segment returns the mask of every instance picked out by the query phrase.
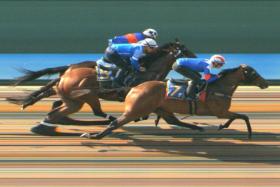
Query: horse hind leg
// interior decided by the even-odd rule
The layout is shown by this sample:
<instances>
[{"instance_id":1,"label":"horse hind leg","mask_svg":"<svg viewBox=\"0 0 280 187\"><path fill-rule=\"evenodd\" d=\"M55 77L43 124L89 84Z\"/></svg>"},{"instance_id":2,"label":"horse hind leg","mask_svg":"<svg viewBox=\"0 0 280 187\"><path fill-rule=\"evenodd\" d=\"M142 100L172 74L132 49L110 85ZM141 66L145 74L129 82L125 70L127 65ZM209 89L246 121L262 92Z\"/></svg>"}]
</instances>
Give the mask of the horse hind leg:
<instances>
[{"instance_id":1,"label":"horse hind leg","mask_svg":"<svg viewBox=\"0 0 280 187\"><path fill-rule=\"evenodd\" d=\"M63 106L61 106L52 110L44 120L39 124L31 129L32 132L36 134L52 136L65 135L76 135L72 133L70 134L59 132L57 125L58 124L60 124L65 125L70 124L73 122L71 118L67 117L67 116L80 110L84 103L79 101L71 101L73 102L68 101L64 101L64 102Z\"/></svg>"},{"instance_id":2,"label":"horse hind leg","mask_svg":"<svg viewBox=\"0 0 280 187\"><path fill-rule=\"evenodd\" d=\"M57 111L55 110L58 106L59 110L61 108L60 106L64 103L62 102L64 101L60 100L55 102L54 101L53 108L54 107L52 112L50 112L48 118L45 119L44 122L49 123L57 123L61 125L76 125L83 126L102 125L107 125L112 121L114 121L110 118L109 120L102 120L104 121L98 120L99 121L93 120L79 120L68 117L70 114L77 112L82 108L78 106L80 105L82 106L85 102L84 101L78 102L80 101L76 101L77 103L76 105L72 105L70 108L71 109L70 111L68 107L68 111L63 111L63 113L58 113L61 116L54 116L58 114L54 113ZM57 107L54 106L55 105L57 105ZM77 108L74 107L76 107L77 105ZM67 106L69 107L69 105ZM60 114L64 114L62 115ZM80 103L82 104L79 104ZM53 113L55 114L52 114Z\"/></svg>"},{"instance_id":3,"label":"horse hind leg","mask_svg":"<svg viewBox=\"0 0 280 187\"><path fill-rule=\"evenodd\" d=\"M106 136L112 133L113 130L117 129L125 124L140 118L148 115L154 111L155 109L150 104L149 106L149 102L145 103L141 102L139 102L143 104L140 107L138 102L130 104L132 103L128 102L128 105L126 102L125 112L117 119L111 122L104 131L95 134L87 133L82 134L81 137L89 138L90 139L101 139Z\"/></svg>"},{"instance_id":4,"label":"horse hind leg","mask_svg":"<svg viewBox=\"0 0 280 187\"><path fill-rule=\"evenodd\" d=\"M56 94L55 90L51 88L52 89L50 89L46 91L41 93L42 94L36 95L30 95L25 98L22 104L22 108L23 110L29 106L31 106L38 102L39 101L44 98L47 98L51 96L56 95Z\"/></svg>"},{"instance_id":5,"label":"horse hind leg","mask_svg":"<svg viewBox=\"0 0 280 187\"><path fill-rule=\"evenodd\" d=\"M155 113L159 116L163 118L168 124L170 124L182 127L189 128L189 129L202 131L205 130L201 127L188 123L180 121L176 116L172 113L167 112L162 109L157 109Z\"/></svg>"},{"instance_id":6,"label":"horse hind leg","mask_svg":"<svg viewBox=\"0 0 280 187\"><path fill-rule=\"evenodd\" d=\"M26 97L25 98L23 101L22 105L22 109L26 109L25 108L34 104L40 100L44 98L47 98L51 96L56 94L56 91L52 87L60 81L60 78L58 78L46 83L48 84L44 86L40 88L40 89L33 92Z\"/></svg>"},{"instance_id":7,"label":"horse hind leg","mask_svg":"<svg viewBox=\"0 0 280 187\"><path fill-rule=\"evenodd\" d=\"M90 133L85 133L80 136L81 137L87 138L90 139L101 139L108 135L112 133L112 131L117 129L122 126L134 120L135 118L136 117L130 114L124 114L117 119L113 121L108 125L106 129L99 133L94 133L96 134Z\"/></svg>"},{"instance_id":8,"label":"horse hind leg","mask_svg":"<svg viewBox=\"0 0 280 187\"><path fill-rule=\"evenodd\" d=\"M148 93L140 91L144 88L140 89L137 89L130 91L125 100L125 112L116 120L115 120L109 124L105 130L99 133L95 134L88 133L84 133L81 137L83 137L95 139L100 139L111 133L114 130L124 125L125 124L142 117L148 116L150 113L154 112L157 107L162 100L163 97L159 97L162 95L156 94L153 91L155 90L151 90Z\"/></svg>"}]
</instances>

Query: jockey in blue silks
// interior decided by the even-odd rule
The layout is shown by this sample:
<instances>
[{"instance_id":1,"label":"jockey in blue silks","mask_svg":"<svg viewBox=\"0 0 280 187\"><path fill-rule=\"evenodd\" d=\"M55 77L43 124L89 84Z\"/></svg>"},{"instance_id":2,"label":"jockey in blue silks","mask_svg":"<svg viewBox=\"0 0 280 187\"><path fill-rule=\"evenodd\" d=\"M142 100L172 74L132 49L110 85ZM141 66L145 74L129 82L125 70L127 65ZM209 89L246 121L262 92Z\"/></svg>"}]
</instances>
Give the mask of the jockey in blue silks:
<instances>
[{"instance_id":1,"label":"jockey in blue silks","mask_svg":"<svg viewBox=\"0 0 280 187\"><path fill-rule=\"evenodd\" d=\"M120 36L115 36L114 38L109 40L109 47L112 44L119 44L132 43L136 43L147 38L156 39L158 35L157 31L154 29L150 28L143 31L144 32L130 33Z\"/></svg>"},{"instance_id":2,"label":"jockey in blue silks","mask_svg":"<svg viewBox=\"0 0 280 187\"><path fill-rule=\"evenodd\" d=\"M195 99L195 89L197 85L201 82L201 75L197 72L201 72L204 74L204 78L209 84L219 78L218 77L218 76L214 74L211 74L211 69L214 68L221 68L225 63L226 62L224 57L220 55L213 55L210 59L192 58L178 58L175 63L174 63L172 68L177 72L186 77L187 77L192 80L187 89L186 93L190 99Z\"/></svg>"},{"instance_id":3,"label":"jockey in blue silks","mask_svg":"<svg viewBox=\"0 0 280 187\"><path fill-rule=\"evenodd\" d=\"M147 54L154 53L156 50L158 46L155 40L154 40L150 38L147 38L135 44L113 44L106 49L105 54L102 60L108 63L114 64L118 67L126 72L131 71L140 72L145 71L145 69L139 65L139 59ZM121 73L120 76L116 77L115 80L118 81L118 79L122 77Z\"/></svg>"}]
</instances>

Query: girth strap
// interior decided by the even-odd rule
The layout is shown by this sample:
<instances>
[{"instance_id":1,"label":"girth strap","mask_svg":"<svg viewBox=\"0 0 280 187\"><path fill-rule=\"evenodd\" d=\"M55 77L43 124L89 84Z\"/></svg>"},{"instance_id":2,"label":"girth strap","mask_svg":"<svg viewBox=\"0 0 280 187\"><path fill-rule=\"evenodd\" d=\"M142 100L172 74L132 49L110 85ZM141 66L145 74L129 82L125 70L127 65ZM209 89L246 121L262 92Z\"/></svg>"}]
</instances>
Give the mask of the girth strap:
<instances>
[{"instance_id":1,"label":"girth strap","mask_svg":"<svg viewBox=\"0 0 280 187\"><path fill-rule=\"evenodd\" d=\"M197 101L195 100L196 101L190 100L188 100L189 104L189 109L190 115L195 115L197 112Z\"/></svg>"},{"instance_id":2,"label":"girth strap","mask_svg":"<svg viewBox=\"0 0 280 187\"><path fill-rule=\"evenodd\" d=\"M209 93L215 96L222 97L223 97L227 99L231 99L233 97L231 95L223 94L225 93L215 92L211 92Z\"/></svg>"}]
</instances>

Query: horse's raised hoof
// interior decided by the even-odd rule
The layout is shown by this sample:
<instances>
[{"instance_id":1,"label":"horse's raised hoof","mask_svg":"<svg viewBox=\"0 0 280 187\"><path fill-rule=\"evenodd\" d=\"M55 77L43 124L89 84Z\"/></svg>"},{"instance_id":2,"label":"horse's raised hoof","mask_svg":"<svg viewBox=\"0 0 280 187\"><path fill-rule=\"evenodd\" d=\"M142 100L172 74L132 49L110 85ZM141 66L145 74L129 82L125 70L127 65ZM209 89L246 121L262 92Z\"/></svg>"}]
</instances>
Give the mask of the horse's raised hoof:
<instances>
[{"instance_id":1,"label":"horse's raised hoof","mask_svg":"<svg viewBox=\"0 0 280 187\"><path fill-rule=\"evenodd\" d=\"M80 135L80 137L85 138L91 139L90 138L90 133L82 133L84 134Z\"/></svg>"},{"instance_id":2,"label":"horse's raised hoof","mask_svg":"<svg viewBox=\"0 0 280 187\"><path fill-rule=\"evenodd\" d=\"M40 124L32 128L31 127L31 132L35 133L36 134L48 136L57 136L62 134L58 132L57 131L56 129L58 128L55 126L48 125L42 124L40 122Z\"/></svg>"},{"instance_id":3,"label":"horse's raised hoof","mask_svg":"<svg viewBox=\"0 0 280 187\"><path fill-rule=\"evenodd\" d=\"M89 139L101 139L102 137L98 134L97 133L95 134L85 133L80 136L81 137Z\"/></svg>"}]
</instances>

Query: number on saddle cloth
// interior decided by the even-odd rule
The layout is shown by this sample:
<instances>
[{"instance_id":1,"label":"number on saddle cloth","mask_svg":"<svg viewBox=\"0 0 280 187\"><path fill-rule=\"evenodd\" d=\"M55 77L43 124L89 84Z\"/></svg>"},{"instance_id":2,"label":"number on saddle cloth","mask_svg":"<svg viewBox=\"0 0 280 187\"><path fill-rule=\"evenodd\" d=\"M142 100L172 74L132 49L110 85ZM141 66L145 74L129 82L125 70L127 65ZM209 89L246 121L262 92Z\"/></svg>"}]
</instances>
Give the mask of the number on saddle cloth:
<instances>
[{"instance_id":1,"label":"number on saddle cloth","mask_svg":"<svg viewBox=\"0 0 280 187\"><path fill-rule=\"evenodd\" d=\"M189 82L188 80L178 80L172 79L167 81L167 97L174 98L172 99L187 100L188 98L188 96L186 94L186 90L188 86ZM205 85L203 84L199 84L195 91L197 95L203 89Z\"/></svg>"}]
</instances>

